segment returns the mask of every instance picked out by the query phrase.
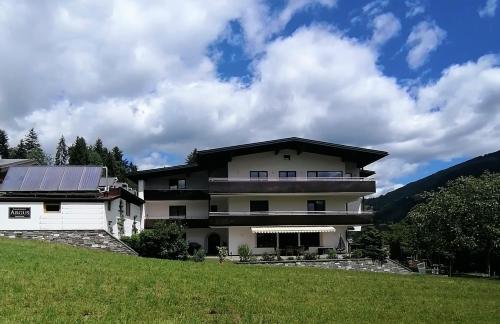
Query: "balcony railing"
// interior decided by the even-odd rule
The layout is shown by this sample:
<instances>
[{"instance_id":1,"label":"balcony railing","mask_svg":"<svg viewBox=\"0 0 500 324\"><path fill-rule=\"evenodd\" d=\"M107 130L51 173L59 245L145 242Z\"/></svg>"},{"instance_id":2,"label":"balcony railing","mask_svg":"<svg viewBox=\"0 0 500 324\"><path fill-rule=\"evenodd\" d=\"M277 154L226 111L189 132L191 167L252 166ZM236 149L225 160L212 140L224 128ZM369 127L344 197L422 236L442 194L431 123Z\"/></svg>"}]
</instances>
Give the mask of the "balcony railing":
<instances>
[{"instance_id":1,"label":"balcony railing","mask_svg":"<svg viewBox=\"0 0 500 324\"><path fill-rule=\"evenodd\" d=\"M209 212L209 216L213 217L224 216L282 216L299 215L303 216L314 215L322 215L320 216L329 215L373 215L373 211L342 211L337 210L333 211L250 211L234 211L230 212L226 211L222 212Z\"/></svg>"},{"instance_id":2,"label":"balcony railing","mask_svg":"<svg viewBox=\"0 0 500 324\"><path fill-rule=\"evenodd\" d=\"M329 182L334 181L375 181L375 177L293 177L271 178L243 178L232 177L228 178L209 178L209 182L310 182L325 181Z\"/></svg>"},{"instance_id":3,"label":"balcony railing","mask_svg":"<svg viewBox=\"0 0 500 324\"><path fill-rule=\"evenodd\" d=\"M337 192L371 194L375 192L375 180L371 177L367 178L359 177L318 178L306 177L296 177L294 178L209 178L209 194L216 194L253 193L321 193Z\"/></svg>"},{"instance_id":4,"label":"balcony railing","mask_svg":"<svg viewBox=\"0 0 500 324\"><path fill-rule=\"evenodd\" d=\"M269 225L351 225L372 224L373 212L367 211L276 211L260 211L258 212L209 212L209 222L210 226L246 226Z\"/></svg>"}]
</instances>

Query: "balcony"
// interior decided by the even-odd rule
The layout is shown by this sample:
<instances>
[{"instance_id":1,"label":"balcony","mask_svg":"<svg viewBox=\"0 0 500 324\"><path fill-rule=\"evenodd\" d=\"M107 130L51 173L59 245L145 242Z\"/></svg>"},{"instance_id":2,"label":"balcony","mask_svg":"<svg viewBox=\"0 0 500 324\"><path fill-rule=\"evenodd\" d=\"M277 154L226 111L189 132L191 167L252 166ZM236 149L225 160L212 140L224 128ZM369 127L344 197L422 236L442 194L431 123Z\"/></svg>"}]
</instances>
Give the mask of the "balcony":
<instances>
[{"instance_id":1,"label":"balcony","mask_svg":"<svg viewBox=\"0 0 500 324\"><path fill-rule=\"evenodd\" d=\"M369 211L364 211L360 212L356 211L267 211L263 212L209 212L209 226L245 226L268 225L355 225L372 224L373 212Z\"/></svg>"},{"instance_id":2,"label":"balcony","mask_svg":"<svg viewBox=\"0 0 500 324\"><path fill-rule=\"evenodd\" d=\"M375 192L375 180L372 178L342 177L338 178L260 178L256 179L246 178L209 178L209 194L241 194L262 193L266 194L283 193L357 193L369 194Z\"/></svg>"},{"instance_id":3,"label":"balcony","mask_svg":"<svg viewBox=\"0 0 500 324\"><path fill-rule=\"evenodd\" d=\"M145 200L149 201L156 200L208 200L209 196L207 190L197 189L161 189L145 189Z\"/></svg>"}]
</instances>

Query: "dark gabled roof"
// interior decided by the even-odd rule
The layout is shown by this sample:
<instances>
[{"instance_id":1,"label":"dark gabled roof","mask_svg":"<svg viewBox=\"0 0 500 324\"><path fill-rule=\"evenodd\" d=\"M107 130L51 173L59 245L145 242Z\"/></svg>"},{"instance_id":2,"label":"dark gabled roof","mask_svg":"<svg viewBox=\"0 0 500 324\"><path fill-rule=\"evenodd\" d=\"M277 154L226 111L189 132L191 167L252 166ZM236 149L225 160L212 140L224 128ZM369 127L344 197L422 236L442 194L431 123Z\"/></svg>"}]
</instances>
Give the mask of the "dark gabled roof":
<instances>
[{"instance_id":1,"label":"dark gabled roof","mask_svg":"<svg viewBox=\"0 0 500 324\"><path fill-rule=\"evenodd\" d=\"M151 169L133 172L128 174L128 178L132 180L146 179L149 177L166 176L180 174L184 172L190 172L198 170L199 168L197 164L184 164L186 165L181 165Z\"/></svg>"},{"instance_id":2,"label":"dark gabled roof","mask_svg":"<svg viewBox=\"0 0 500 324\"><path fill-rule=\"evenodd\" d=\"M345 160L357 163L358 167L363 167L380 159L388 155L388 152L363 148L313 140L295 137L281 139L224 147L198 151L197 156L199 165L212 164L216 161L225 161L229 160L234 156L244 155L269 151L278 151L284 149L293 149L299 152L307 152L341 157Z\"/></svg>"}]
</instances>

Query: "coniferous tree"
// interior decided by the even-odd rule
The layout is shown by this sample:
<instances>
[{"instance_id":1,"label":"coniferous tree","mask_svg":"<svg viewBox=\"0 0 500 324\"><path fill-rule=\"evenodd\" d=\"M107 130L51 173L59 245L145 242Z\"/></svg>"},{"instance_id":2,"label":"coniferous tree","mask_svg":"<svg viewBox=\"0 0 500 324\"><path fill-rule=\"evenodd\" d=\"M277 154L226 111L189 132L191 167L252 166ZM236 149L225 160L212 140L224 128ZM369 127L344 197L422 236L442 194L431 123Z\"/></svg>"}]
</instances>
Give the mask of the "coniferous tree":
<instances>
[{"instance_id":1,"label":"coniferous tree","mask_svg":"<svg viewBox=\"0 0 500 324\"><path fill-rule=\"evenodd\" d=\"M196 163L197 153L197 149L195 148L194 150L187 155L186 160L185 159L186 164L194 164Z\"/></svg>"},{"instance_id":2,"label":"coniferous tree","mask_svg":"<svg viewBox=\"0 0 500 324\"><path fill-rule=\"evenodd\" d=\"M25 144L23 139L21 139L19 143L15 149L13 149L10 155L12 158L21 159L26 159L27 157L27 152Z\"/></svg>"},{"instance_id":3,"label":"coniferous tree","mask_svg":"<svg viewBox=\"0 0 500 324\"><path fill-rule=\"evenodd\" d=\"M0 129L0 154L1 158L5 159L9 158L9 152L8 137L7 133L3 130Z\"/></svg>"},{"instance_id":4,"label":"coniferous tree","mask_svg":"<svg viewBox=\"0 0 500 324\"><path fill-rule=\"evenodd\" d=\"M69 164L72 165L87 165L89 160L89 152L85 139L82 137L78 137L77 135L77 137L74 144L69 148Z\"/></svg>"},{"instance_id":5,"label":"coniferous tree","mask_svg":"<svg viewBox=\"0 0 500 324\"><path fill-rule=\"evenodd\" d=\"M66 165L68 162L69 155L67 145L66 145L64 136L61 136L56 151L55 160L55 164L58 165Z\"/></svg>"},{"instance_id":6,"label":"coniferous tree","mask_svg":"<svg viewBox=\"0 0 500 324\"><path fill-rule=\"evenodd\" d=\"M36 150L41 149L41 146L39 142L38 135L34 129L35 128L31 128L26 135L24 139L24 144L27 152L28 152Z\"/></svg>"}]
</instances>

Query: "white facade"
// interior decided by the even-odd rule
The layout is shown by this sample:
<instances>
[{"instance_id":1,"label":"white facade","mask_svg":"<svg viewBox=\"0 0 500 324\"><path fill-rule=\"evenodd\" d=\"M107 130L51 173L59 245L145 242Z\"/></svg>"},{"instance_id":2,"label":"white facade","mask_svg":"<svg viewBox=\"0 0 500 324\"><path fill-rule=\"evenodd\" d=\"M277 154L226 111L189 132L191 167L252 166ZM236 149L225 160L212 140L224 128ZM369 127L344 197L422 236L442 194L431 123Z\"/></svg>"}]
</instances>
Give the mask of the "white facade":
<instances>
[{"instance_id":1,"label":"white facade","mask_svg":"<svg viewBox=\"0 0 500 324\"><path fill-rule=\"evenodd\" d=\"M112 234L118 236L117 220L119 215L119 202L121 199L116 199L111 201L87 202L61 202L59 211L45 211L44 202L14 202L0 201L0 230L104 230L108 231L112 230ZM137 215L137 226L139 229L140 223L141 207L130 203L130 216L125 215L126 211L126 201L122 200L125 219L124 225L125 235L130 236L132 232L133 216ZM9 218L9 208L30 208L30 218Z\"/></svg>"}]
</instances>

